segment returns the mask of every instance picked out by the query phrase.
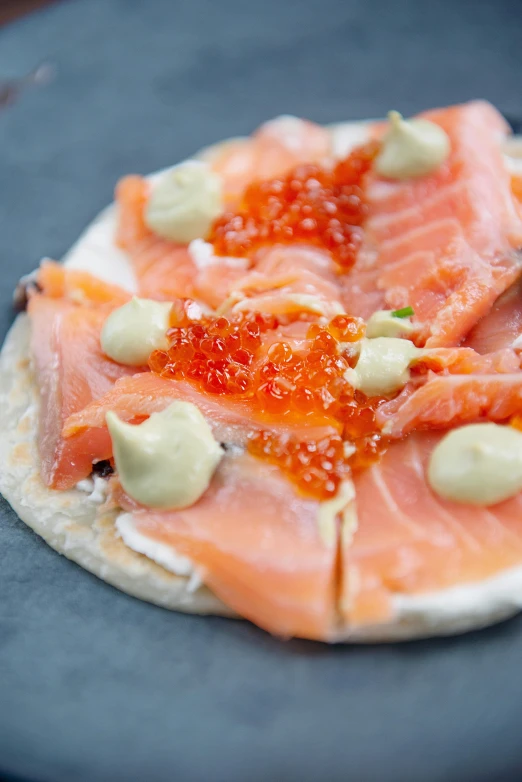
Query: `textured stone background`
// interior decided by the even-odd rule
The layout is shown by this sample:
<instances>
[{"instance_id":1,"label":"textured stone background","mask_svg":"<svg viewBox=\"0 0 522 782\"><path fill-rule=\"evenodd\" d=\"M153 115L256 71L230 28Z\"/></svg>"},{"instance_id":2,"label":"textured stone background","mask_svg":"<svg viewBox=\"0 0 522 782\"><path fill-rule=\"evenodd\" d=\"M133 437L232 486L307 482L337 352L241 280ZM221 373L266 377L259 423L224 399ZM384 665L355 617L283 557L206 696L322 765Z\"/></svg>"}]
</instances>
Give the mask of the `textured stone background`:
<instances>
[{"instance_id":1,"label":"textured stone background","mask_svg":"<svg viewBox=\"0 0 522 782\"><path fill-rule=\"evenodd\" d=\"M0 770L36 782L160 781L331 780L419 782L513 780L522 778L520 726L522 715L522 622L518 620L463 638L385 647L331 648L305 642L280 643L245 623L173 615L122 595L55 554L21 524L3 503L0 530ZM390 2L343 0L193 0L189 2L121 0L80 0L59 4L0 30L0 75L17 75L47 57L58 65L58 77L48 89L27 93L17 105L0 115L0 327L4 333L10 321L9 298L17 277L34 267L42 255L59 257L109 198L116 178L132 170L144 172L166 165L219 138L248 132L261 121L284 111L323 121L379 116L392 106L407 114L428 106L479 97L489 98L511 117L522 117L521 5L516 1Z\"/></svg>"}]
</instances>

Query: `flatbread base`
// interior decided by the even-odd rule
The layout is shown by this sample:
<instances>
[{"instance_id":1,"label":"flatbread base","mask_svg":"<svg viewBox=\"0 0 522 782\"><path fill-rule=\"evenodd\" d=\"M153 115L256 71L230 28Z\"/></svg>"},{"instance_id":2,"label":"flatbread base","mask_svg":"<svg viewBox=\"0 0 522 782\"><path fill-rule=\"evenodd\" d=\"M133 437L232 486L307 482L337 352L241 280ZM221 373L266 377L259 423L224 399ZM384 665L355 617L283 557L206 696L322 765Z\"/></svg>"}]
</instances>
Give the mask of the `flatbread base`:
<instances>
[{"instance_id":1,"label":"flatbread base","mask_svg":"<svg viewBox=\"0 0 522 782\"><path fill-rule=\"evenodd\" d=\"M128 548L118 535L115 524L116 511L103 511L83 492L75 489L64 492L47 488L40 479L37 445L39 404L37 389L29 358L29 321L27 315L19 315L5 340L0 356L0 491L21 519L57 551L108 583L133 596L165 608L195 614L211 614L240 618L203 585L191 592L188 577L174 575L147 557ZM514 615L522 608L522 566L483 582L418 596L395 596L394 601L395 615L392 622L353 629L342 625L330 640L334 642L386 642L460 633L489 625ZM114 208L110 206L93 222L65 258L68 265L89 269L112 282L120 273L127 274L128 288L133 285L123 255L113 244ZM335 126L341 147L349 145L351 139L360 137L362 122ZM207 158L215 153L216 146L202 153Z\"/></svg>"}]
</instances>

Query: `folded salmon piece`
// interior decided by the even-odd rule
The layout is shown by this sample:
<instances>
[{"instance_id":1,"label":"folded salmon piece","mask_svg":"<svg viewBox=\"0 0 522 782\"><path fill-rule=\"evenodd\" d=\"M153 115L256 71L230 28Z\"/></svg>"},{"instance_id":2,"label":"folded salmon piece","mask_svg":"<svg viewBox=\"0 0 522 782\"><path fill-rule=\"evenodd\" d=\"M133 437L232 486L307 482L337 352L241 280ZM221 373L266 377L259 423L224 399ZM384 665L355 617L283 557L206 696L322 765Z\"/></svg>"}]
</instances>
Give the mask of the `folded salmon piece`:
<instances>
[{"instance_id":1,"label":"folded salmon piece","mask_svg":"<svg viewBox=\"0 0 522 782\"><path fill-rule=\"evenodd\" d=\"M400 438L416 429L445 429L483 420L504 421L520 410L522 406L522 374L519 354L509 347L494 352L482 355L469 348L437 348L426 349L413 369L414 373L424 369L429 370L424 374L413 374L412 379L396 397L380 405L376 415L376 421L386 435L392 438Z\"/></svg>"},{"instance_id":2,"label":"folded salmon piece","mask_svg":"<svg viewBox=\"0 0 522 782\"><path fill-rule=\"evenodd\" d=\"M129 254L138 284L138 293L141 297L162 300L168 300L180 297L190 297L193 293L193 280L196 272L196 268L186 246L162 238L153 233L145 223L144 212L150 188L149 182L145 178L135 175L129 175L120 180L116 188L115 196L118 213L115 241L118 246Z\"/></svg>"},{"instance_id":3,"label":"folded salmon piece","mask_svg":"<svg viewBox=\"0 0 522 782\"><path fill-rule=\"evenodd\" d=\"M72 413L64 422L62 434L72 451L77 443L90 436L93 449L90 454L91 461L106 459L112 457L112 446L105 420L106 413L110 410L114 412L123 420L134 423L142 422L153 413L162 411L177 399L194 403L208 421L217 440L228 445L245 446L252 432L263 429L273 429L305 438L320 438L336 432L329 419L305 416L294 419L289 423L265 416L252 405L252 401L213 395L203 393L186 381L165 378L149 372L144 372L128 377L123 377L102 395L98 395L92 402Z\"/></svg>"},{"instance_id":4,"label":"folded salmon piece","mask_svg":"<svg viewBox=\"0 0 522 782\"><path fill-rule=\"evenodd\" d=\"M456 375L514 373L519 370L521 359L518 353L510 347L501 348L490 353L481 354L471 348L465 347L457 348L429 348L424 350L422 354L413 365L415 373L426 370Z\"/></svg>"},{"instance_id":5,"label":"folded salmon piece","mask_svg":"<svg viewBox=\"0 0 522 782\"><path fill-rule=\"evenodd\" d=\"M290 314L301 311L331 317L343 311L340 300L341 290L331 257L326 251L307 245L294 244L290 245L278 245L258 251L254 268L248 271L236 264L243 260L217 257L210 263L199 270L195 280L195 294L213 307L217 307L229 296L235 296L235 307L280 315Z\"/></svg>"},{"instance_id":6,"label":"folded salmon piece","mask_svg":"<svg viewBox=\"0 0 522 782\"><path fill-rule=\"evenodd\" d=\"M30 299L28 310L31 322L31 350L40 396L40 407L38 443L43 481L51 488L64 489L71 487L92 471L92 453L96 451L98 433L94 430L83 433L73 445L63 439L61 433L64 422L71 414L78 411L113 387L117 379L137 370L114 363L102 353L100 345L100 332L107 314L107 310L76 305L65 299L36 295Z\"/></svg>"},{"instance_id":7,"label":"folded salmon piece","mask_svg":"<svg viewBox=\"0 0 522 782\"><path fill-rule=\"evenodd\" d=\"M334 525L326 535L320 522L320 502L298 496L293 485L274 466L246 454L225 456L214 476L209 488L197 503L186 509L174 511L141 510L124 496L118 498L120 505L131 511L133 530L148 539L172 547L177 555L188 557L207 586L230 607L262 628L284 637L298 636L329 641L333 637L336 616L335 599L335 576L338 530Z\"/></svg>"},{"instance_id":8,"label":"folded salmon piece","mask_svg":"<svg viewBox=\"0 0 522 782\"><path fill-rule=\"evenodd\" d=\"M421 116L441 126L450 138L451 152L448 160L433 174L417 179L392 181L370 174L367 191L369 214L365 227L365 242L354 267L344 280L344 303L349 313L366 317L378 309L395 309L409 305L415 309L415 319L423 325L418 342L430 347L458 345L474 325L486 314L496 298L514 282L521 272L522 220L511 189L511 179L504 162L500 144L508 131L507 123L489 103L473 102L466 104L427 112Z\"/></svg>"},{"instance_id":9,"label":"folded salmon piece","mask_svg":"<svg viewBox=\"0 0 522 782\"><path fill-rule=\"evenodd\" d=\"M394 598L433 592L457 585L473 584L495 575L508 568L522 564L522 493L507 501L485 508L449 502L434 495L425 478L428 460L441 435L431 432L414 434L392 445L380 462L355 477L358 526L345 531L342 554L341 611L346 621L355 626L388 621L394 617Z\"/></svg>"},{"instance_id":10,"label":"folded salmon piece","mask_svg":"<svg viewBox=\"0 0 522 782\"><path fill-rule=\"evenodd\" d=\"M376 418L384 433L393 438L400 438L414 430L431 429L446 429L465 424L483 421L503 422L522 410L522 372L511 374L465 375L432 376L424 385L417 389L407 388L395 399L383 405L378 411Z\"/></svg>"}]
</instances>

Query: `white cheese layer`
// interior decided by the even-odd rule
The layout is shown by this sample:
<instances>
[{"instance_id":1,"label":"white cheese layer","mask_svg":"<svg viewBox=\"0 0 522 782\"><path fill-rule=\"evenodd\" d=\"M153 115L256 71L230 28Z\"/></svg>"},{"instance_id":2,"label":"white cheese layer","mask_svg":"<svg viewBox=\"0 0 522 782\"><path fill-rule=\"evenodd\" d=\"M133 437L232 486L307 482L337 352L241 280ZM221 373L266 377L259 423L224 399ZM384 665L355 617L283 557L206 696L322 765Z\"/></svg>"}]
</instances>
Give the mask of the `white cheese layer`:
<instances>
[{"instance_id":1,"label":"white cheese layer","mask_svg":"<svg viewBox=\"0 0 522 782\"><path fill-rule=\"evenodd\" d=\"M189 578L188 591L195 591L202 583L193 562L188 558L177 553L174 547L148 537L144 535L137 530L135 522L131 513L121 513L116 520L116 527L125 545L138 553L142 554L176 575Z\"/></svg>"}]
</instances>

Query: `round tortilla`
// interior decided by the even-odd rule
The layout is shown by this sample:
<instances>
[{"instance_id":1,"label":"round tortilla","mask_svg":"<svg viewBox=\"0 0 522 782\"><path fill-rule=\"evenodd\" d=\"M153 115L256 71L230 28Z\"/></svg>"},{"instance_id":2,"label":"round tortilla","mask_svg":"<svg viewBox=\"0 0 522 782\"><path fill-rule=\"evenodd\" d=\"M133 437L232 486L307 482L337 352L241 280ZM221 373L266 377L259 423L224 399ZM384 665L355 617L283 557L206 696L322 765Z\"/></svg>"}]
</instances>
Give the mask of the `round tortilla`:
<instances>
[{"instance_id":1,"label":"round tortilla","mask_svg":"<svg viewBox=\"0 0 522 782\"><path fill-rule=\"evenodd\" d=\"M38 392L29 357L29 318L24 314L18 316L6 338L0 357L0 491L22 520L56 550L106 582L129 594L168 609L199 614L238 616L203 585L193 591L189 577L175 575L147 557L134 551L124 544L116 529L117 511L104 511L81 490L55 491L45 486L40 478L37 439L39 407ZM341 626L332 641L343 642L384 642L459 633L486 626L511 616L522 608L522 566L479 583L460 586L434 593L412 596L398 595L394 597L395 616L391 622L355 629ZM119 283L132 290L135 283L126 258L113 244L115 214L113 205L104 210L85 232L64 259L67 265L88 270L106 280ZM365 122L332 126L336 149L343 152L364 138ZM219 148L217 144L200 154L207 159Z\"/></svg>"}]
</instances>

